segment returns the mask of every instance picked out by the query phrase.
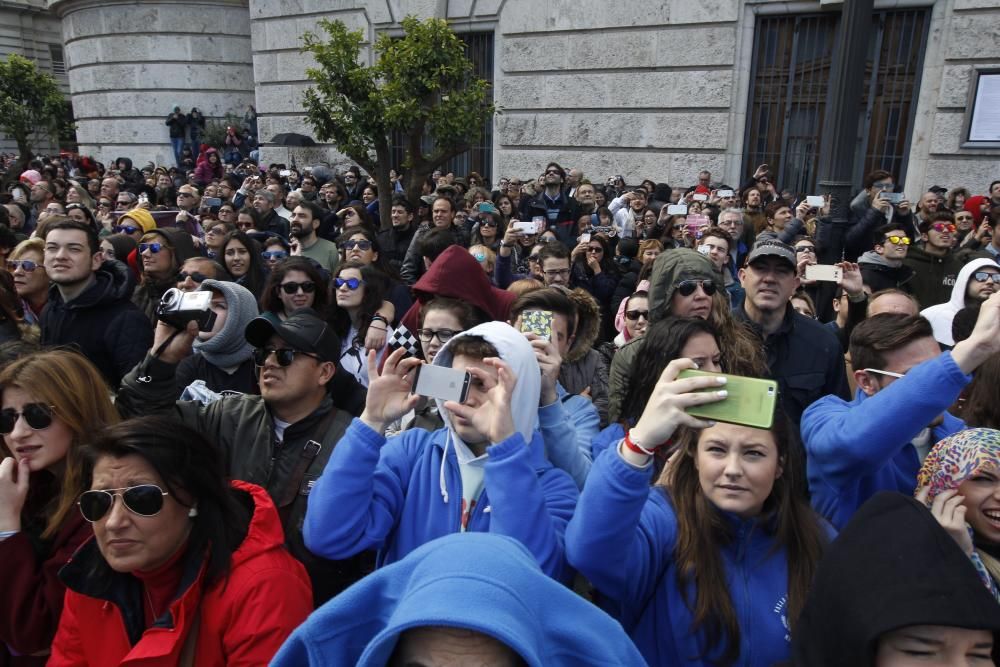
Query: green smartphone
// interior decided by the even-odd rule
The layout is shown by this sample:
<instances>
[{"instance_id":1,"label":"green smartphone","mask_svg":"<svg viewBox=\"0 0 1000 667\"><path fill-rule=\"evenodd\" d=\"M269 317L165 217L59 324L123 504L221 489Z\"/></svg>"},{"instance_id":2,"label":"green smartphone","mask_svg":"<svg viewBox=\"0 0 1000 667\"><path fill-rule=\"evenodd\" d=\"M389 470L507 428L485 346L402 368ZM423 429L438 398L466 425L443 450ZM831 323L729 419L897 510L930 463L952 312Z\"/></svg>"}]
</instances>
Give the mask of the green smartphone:
<instances>
[{"instance_id":1,"label":"green smartphone","mask_svg":"<svg viewBox=\"0 0 1000 667\"><path fill-rule=\"evenodd\" d=\"M686 412L692 416L762 429L771 429L778 396L778 387L776 382L772 380L691 370L684 370L678 375L680 379L691 377L708 376L714 377L723 376L727 377L727 384L723 387L714 387L700 391L718 391L724 388L728 393L728 397L720 401L688 408Z\"/></svg>"}]
</instances>

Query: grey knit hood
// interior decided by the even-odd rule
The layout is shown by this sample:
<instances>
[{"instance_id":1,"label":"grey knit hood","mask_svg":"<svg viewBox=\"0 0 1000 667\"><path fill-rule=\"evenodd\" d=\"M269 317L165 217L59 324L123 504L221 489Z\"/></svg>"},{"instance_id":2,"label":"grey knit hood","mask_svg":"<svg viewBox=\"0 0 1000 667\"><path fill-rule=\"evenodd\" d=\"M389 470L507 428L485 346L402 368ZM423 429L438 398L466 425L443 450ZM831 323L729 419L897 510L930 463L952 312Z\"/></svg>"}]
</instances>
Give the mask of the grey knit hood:
<instances>
[{"instance_id":1,"label":"grey knit hood","mask_svg":"<svg viewBox=\"0 0 1000 667\"><path fill-rule=\"evenodd\" d=\"M207 279L199 286L199 291L217 291L224 296L228 307L227 319L221 331L207 341L196 340L193 345L195 351L202 354L207 361L220 368L225 368L238 365L251 357L253 348L247 341L244 334L246 327L259 313L256 300L251 292L243 286L230 282Z\"/></svg>"}]
</instances>

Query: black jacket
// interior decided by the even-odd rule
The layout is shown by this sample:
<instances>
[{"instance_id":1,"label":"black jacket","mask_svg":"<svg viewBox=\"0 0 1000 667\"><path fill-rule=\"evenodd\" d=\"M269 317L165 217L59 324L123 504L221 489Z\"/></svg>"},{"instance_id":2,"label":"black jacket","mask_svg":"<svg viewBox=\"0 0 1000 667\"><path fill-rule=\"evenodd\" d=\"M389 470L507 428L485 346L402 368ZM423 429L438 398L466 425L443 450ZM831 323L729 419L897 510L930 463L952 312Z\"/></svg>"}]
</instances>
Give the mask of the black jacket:
<instances>
[{"instance_id":1,"label":"black jacket","mask_svg":"<svg viewBox=\"0 0 1000 667\"><path fill-rule=\"evenodd\" d=\"M862 255L858 260L864 283L870 288L872 293L891 288L903 289L907 292L911 291L910 283L914 276L913 268L905 264L895 267L888 264L884 258L873 251L869 251Z\"/></svg>"},{"instance_id":2,"label":"black jacket","mask_svg":"<svg viewBox=\"0 0 1000 667\"><path fill-rule=\"evenodd\" d=\"M126 265L117 261L105 261L96 273L96 281L80 295L68 303L64 303L56 285L50 288L49 299L40 319L41 343L46 346L70 345L80 350L101 372L113 390L117 389L123 376L143 358L153 342L153 331L150 320L130 301L134 285L132 274Z\"/></svg>"},{"instance_id":3,"label":"black jacket","mask_svg":"<svg viewBox=\"0 0 1000 667\"><path fill-rule=\"evenodd\" d=\"M520 209L521 221L528 221L537 216L545 218L547 228L552 229L562 243L571 249L576 246L576 224L579 207L577 202L565 192L561 193L557 215L555 221L549 220L547 214L548 205L543 192L531 198L522 198Z\"/></svg>"},{"instance_id":4,"label":"black jacket","mask_svg":"<svg viewBox=\"0 0 1000 667\"><path fill-rule=\"evenodd\" d=\"M171 139L179 138L183 139L185 136L185 131L187 123L187 118L185 114L177 112L176 115L172 113L168 116L165 122L165 125L169 126L169 135Z\"/></svg>"},{"instance_id":5,"label":"black jacket","mask_svg":"<svg viewBox=\"0 0 1000 667\"><path fill-rule=\"evenodd\" d=\"M289 238L290 224L288 220L281 216L273 209L267 215L262 217L262 231L272 232L287 240Z\"/></svg>"},{"instance_id":6,"label":"black jacket","mask_svg":"<svg viewBox=\"0 0 1000 667\"><path fill-rule=\"evenodd\" d=\"M890 492L880 492L861 507L827 549L814 577L812 586L792 637L792 653L795 667L873 667L878 637L895 630L920 624L991 630L994 636L993 658L1000 656L1000 608L980 579L969 559L927 509L913 498Z\"/></svg>"},{"instance_id":7,"label":"black jacket","mask_svg":"<svg viewBox=\"0 0 1000 667\"><path fill-rule=\"evenodd\" d=\"M416 223L410 223L406 229L402 230L392 227L378 231L377 238L380 247L380 251L397 274L400 273L406 254L417 228Z\"/></svg>"}]
</instances>

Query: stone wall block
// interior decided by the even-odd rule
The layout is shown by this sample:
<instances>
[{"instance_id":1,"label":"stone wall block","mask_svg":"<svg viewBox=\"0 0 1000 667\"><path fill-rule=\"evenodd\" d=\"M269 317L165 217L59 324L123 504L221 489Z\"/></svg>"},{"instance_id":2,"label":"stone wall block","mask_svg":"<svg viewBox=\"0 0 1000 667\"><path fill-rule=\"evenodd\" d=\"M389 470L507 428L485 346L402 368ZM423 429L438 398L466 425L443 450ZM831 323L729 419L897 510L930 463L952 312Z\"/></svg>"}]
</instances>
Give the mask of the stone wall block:
<instances>
[{"instance_id":1,"label":"stone wall block","mask_svg":"<svg viewBox=\"0 0 1000 667\"><path fill-rule=\"evenodd\" d=\"M257 107L259 112L266 113L303 113L302 93L308 86L304 84L288 84L280 85L258 86L256 90Z\"/></svg>"},{"instance_id":2,"label":"stone wall block","mask_svg":"<svg viewBox=\"0 0 1000 667\"><path fill-rule=\"evenodd\" d=\"M480 17L495 16L500 10L504 3L504 0L477 0L475 8L476 16Z\"/></svg>"},{"instance_id":3,"label":"stone wall block","mask_svg":"<svg viewBox=\"0 0 1000 667\"><path fill-rule=\"evenodd\" d=\"M503 39L502 52L499 56L502 69L507 72L538 71L568 69L568 57L567 38L560 36L544 38L535 37L513 38Z\"/></svg>"},{"instance_id":4,"label":"stone wall block","mask_svg":"<svg viewBox=\"0 0 1000 667\"><path fill-rule=\"evenodd\" d=\"M591 108L597 107L612 108L656 107L661 108L682 107L729 108L732 92L732 74L728 72L681 71L677 72L558 74L550 73L533 76L504 77L498 89L497 101L506 108L525 109Z\"/></svg>"},{"instance_id":5,"label":"stone wall block","mask_svg":"<svg viewBox=\"0 0 1000 667\"><path fill-rule=\"evenodd\" d=\"M567 68L572 69L602 68L611 65L622 68L635 67L650 67L656 62L655 47L656 37L654 33L646 32L613 31L601 34L591 34L568 39L569 53ZM547 69L547 64L544 60L536 64L537 69Z\"/></svg>"},{"instance_id":6,"label":"stone wall block","mask_svg":"<svg viewBox=\"0 0 1000 667\"><path fill-rule=\"evenodd\" d=\"M714 23L731 21L736 22L738 18L739 0L700 0L693 2L689 0L670 0L669 24L704 23Z\"/></svg>"},{"instance_id":7,"label":"stone wall block","mask_svg":"<svg viewBox=\"0 0 1000 667\"><path fill-rule=\"evenodd\" d=\"M671 5L690 0L680 0L670 3L659 0L652 2L648 0L623 0L610 4L582 5L574 0L552 0L540 8L536 0L507 0L503 7L500 28L505 33L543 32L556 30L629 28L638 25L654 25L670 22ZM589 39L591 35L582 35L577 39Z\"/></svg>"},{"instance_id":8,"label":"stone wall block","mask_svg":"<svg viewBox=\"0 0 1000 667\"><path fill-rule=\"evenodd\" d=\"M669 166L669 184L687 184L696 182L698 172L705 169L713 173L713 178L717 178L726 173L726 156L722 154L700 153L672 153L666 158ZM739 183L730 183L735 188L739 188Z\"/></svg>"},{"instance_id":9,"label":"stone wall block","mask_svg":"<svg viewBox=\"0 0 1000 667\"><path fill-rule=\"evenodd\" d=\"M945 108L963 108L967 105L972 72L972 66L966 65L946 65L943 69L940 91L937 106Z\"/></svg>"},{"instance_id":10,"label":"stone wall block","mask_svg":"<svg viewBox=\"0 0 1000 667\"><path fill-rule=\"evenodd\" d=\"M298 116L285 115L281 116L262 116L258 117L258 127L261 143L269 142L276 135L282 133L297 133L312 137L318 141L315 136L314 131L307 121L305 116Z\"/></svg>"},{"instance_id":11,"label":"stone wall block","mask_svg":"<svg viewBox=\"0 0 1000 667\"><path fill-rule=\"evenodd\" d=\"M522 178L531 178L540 173L547 162L554 160L566 167L581 168L587 177L594 179L602 179L615 174L622 174L628 183L637 184L642 178L650 178L655 181L670 182L670 175L672 154L668 151L658 152L592 151L583 151L566 148L557 150L545 149L516 149L502 151L499 155L498 171L495 177L506 176L518 176Z\"/></svg>"},{"instance_id":12,"label":"stone wall block","mask_svg":"<svg viewBox=\"0 0 1000 667\"><path fill-rule=\"evenodd\" d=\"M251 40L244 37L214 36L188 38L191 60L198 63L218 62L239 63L252 63Z\"/></svg>"},{"instance_id":13,"label":"stone wall block","mask_svg":"<svg viewBox=\"0 0 1000 667\"><path fill-rule=\"evenodd\" d=\"M251 33L255 51L286 50L298 50L303 46L302 35L306 32L311 32L323 38L326 34L318 24L321 19L340 20L350 31L361 30L366 36L369 28L367 19L362 11L332 13L326 16L287 17L279 20L256 21L251 24Z\"/></svg>"},{"instance_id":14,"label":"stone wall block","mask_svg":"<svg viewBox=\"0 0 1000 667\"><path fill-rule=\"evenodd\" d=\"M955 186L961 184L974 192L987 192L988 184L997 178L997 164L995 156L985 155L977 159L949 159L932 155L927 162L925 182L927 185L940 184L946 186Z\"/></svg>"},{"instance_id":15,"label":"stone wall block","mask_svg":"<svg viewBox=\"0 0 1000 667\"><path fill-rule=\"evenodd\" d=\"M249 15L251 19L295 16L304 14L332 12L360 8L367 3L360 0L282 0L278 3L273 0L250 0Z\"/></svg>"},{"instance_id":16,"label":"stone wall block","mask_svg":"<svg viewBox=\"0 0 1000 667\"><path fill-rule=\"evenodd\" d=\"M473 0L447 0L447 18L466 18L470 16L472 11Z\"/></svg>"},{"instance_id":17,"label":"stone wall block","mask_svg":"<svg viewBox=\"0 0 1000 667\"><path fill-rule=\"evenodd\" d=\"M68 41L84 37L107 34L104 22L104 16L110 13L100 8L88 8L68 13L63 22L63 30L64 38Z\"/></svg>"},{"instance_id":18,"label":"stone wall block","mask_svg":"<svg viewBox=\"0 0 1000 667\"><path fill-rule=\"evenodd\" d=\"M946 39L946 45L945 59L974 59L978 60L995 59L1000 59L1000 27L995 17L977 14L970 15L954 14L951 18Z\"/></svg>"},{"instance_id":19,"label":"stone wall block","mask_svg":"<svg viewBox=\"0 0 1000 667\"><path fill-rule=\"evenodd\" d=\"M735 29L731 27L705 27L697 28L663 30L656 33L657 38L654 50L655 56L654 64L658 67L732 65L735 61Z\"/></svg>"},{"instance_id":20,"label":"stone wall block","mask_svg":"<svg viewBox=\"0 0 1000 667\"><path fill-rule=\"evenodd\" d=\"M1000 9L1000 0L954 0L953 9L956 10L983 9Z\"/></svg>"},{"instance_id":21,"label":"stone wall block","mask_svg":"<svg viewBox=\"0 0 1000 667\"><path fill-rule=\"evenodd\" d=\"M724 149L727 144L729 113L666 113L651 115L654 120L652 146L716 149Z\"/></svg>"},{"instance_id":22,"label":"stone wall block","mask_svg":"<svg viewBox=\"0 0 1000 667\"><path fill-rule=\"evenodd\" d=\"M307 80L306 69L316 65L315 61L311 54L296 52L272 52L270 53L255 53L254 58L254 80L258 83L263 83L297 81Z\"/></svg>"},{"instance_id":23,"label":"stone wall block","mask_svg":"<svg viewBox=\"0 0 1000 667\"><path fill-rule=\"evenodd\" d=\"M939 110L934 117L933 130L931 134L931 141L930 154L954 154L960 152L960 145L962 141L962 133L965 114L961 112L946 112ZM956 181L949 181L950 184Z\"/></svg>"}]
</instances>

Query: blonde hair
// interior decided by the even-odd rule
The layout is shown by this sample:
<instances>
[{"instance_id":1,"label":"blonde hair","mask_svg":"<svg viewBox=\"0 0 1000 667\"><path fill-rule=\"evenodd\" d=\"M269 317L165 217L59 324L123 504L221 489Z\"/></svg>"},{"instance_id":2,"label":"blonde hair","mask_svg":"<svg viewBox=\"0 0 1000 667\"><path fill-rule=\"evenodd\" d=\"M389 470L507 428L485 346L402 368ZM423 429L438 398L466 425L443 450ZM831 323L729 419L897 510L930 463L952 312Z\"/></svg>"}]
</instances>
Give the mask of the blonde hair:
<instances>
[{"instance_id":1,"label":"blonde hair","mask_svg":"<svg viewBox=\"0 0 1000 667\"><path fill-rule=\"evenodd\" d=\"M36 237L21 241L9 254L8 259L19 259L29 252L35 252L44 259L44 251L45 243L43 239Z\"/></svg>"},{"instance_id":2,"label":"blonde hair","mask_svg":"<svg viewBox=\"0 0 1000 667\"><path fill-rule=\"evenodd\" d=\"M103 377L93 364L79 353L64 349L54 349L31 354L14 361L0 371L0 393L12 386L30 393L34 400L52 406L53 414L73 433L66 461L65 473L61 481L62 493L57 507L49 513L42 537L48 539L55 534L73 507L80 489L81 464L77 459L77 452L82 444L105 426L116 423L121 419L112 402L110 391Z\"/></svg>"}]
</instances>

